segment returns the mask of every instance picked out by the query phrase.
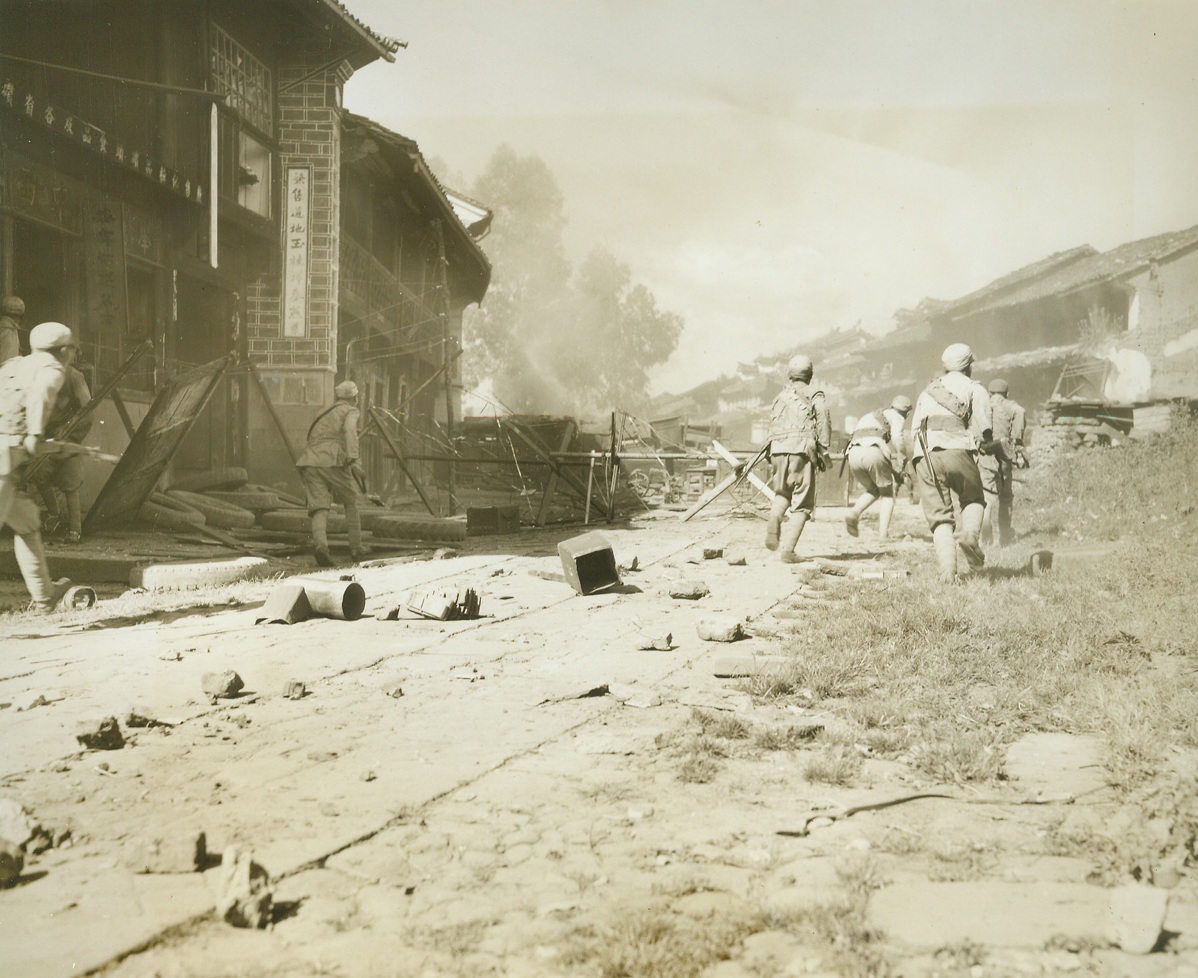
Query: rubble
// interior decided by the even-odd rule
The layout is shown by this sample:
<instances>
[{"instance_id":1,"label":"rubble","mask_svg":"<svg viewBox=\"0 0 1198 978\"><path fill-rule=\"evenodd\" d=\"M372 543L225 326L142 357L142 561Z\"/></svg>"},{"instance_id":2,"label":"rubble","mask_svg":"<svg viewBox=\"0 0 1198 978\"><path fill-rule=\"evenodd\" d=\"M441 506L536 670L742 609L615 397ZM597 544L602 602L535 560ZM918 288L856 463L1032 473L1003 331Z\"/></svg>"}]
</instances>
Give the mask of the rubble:
<instances>
[{"instance_id":1,"label":"rubble","mask_svg":"<svg viewBox=\"0 0 1198 978\"><path fill-rule=\"evenodd\" d=\"M293 680L286 683L284 690L284 694L285 698L292 700L302 699L307 693L306 685L302 682Z\"/></svg>"},{"instance_id":2,"label":"rubble","mask_svg":"<svg viewBox=\"0 0 1198 978\"><path fill-rule=\"evenodd\" d=\"M188 829L180 831L171 835L152 839L146 845L137 847L135 851L127 857L126 863L133 872L141 874L176 874L202 871L207 863L206 832Z\"/></svg>"},{"instance_id":3,"label":"rubble","mask_svg":"<svg viewBox=\"0 0 1198 978\"><path fill-rule=\"evenodd\" d=\"M414 592L409 595L405 605L406 609L422 617L435 620L462 620L475 619L479 617L481 602L476 592L469 588L459 592ZM386 615L386 620L398 620L398 607Z\"/></svg>"},{"instance_id":4,"label":"rubble","mask_svg":"<svg viewBox=\"0 0 1198 978\"><path fill-rule=\"evenodd\" d=\"M1168 909L1169 895L1165 890L1142 884L1133 883L1115 888L1110 892L1110 915L1107 935L1113 944L1130 954L1142 955L1151 952L1159 941Z\"/></svg>"},{"instance_id":5,"label":"rubble","mask_svg":"<svg viewBox=\"0 0 1198 978\"><path fill-rule=\"evenodd\" d=\"M638 650L655 650L668 651L673 648L672 637L672 632L667 632L650 635L642 635L637 646Z\"/></svg>"},{"instance_id":6,"label":"rubble","mask_svg":"<svg viewBox=\"0 0 1198 978\"><path fill-rule=\"evenodd\" d=\"M724 557L725 563L730 566L746 566L748 562L746 557L743 552L733 550L725 551Z\"/></svg>"},{"instance_id":7,"label":"rubble","mask_svg":"<svg viewBox=\"0 0 1198 978\"><path fill-rule=\"evenodd\" d=\"M724 556L724 548L709 547L703 549L703 560L711 560L718 559Z\"/></svg>"},{"instance_id":8,"label":"rubble","mask_svg":"<svg viewBox=\"0 0 1198 978\"><path fill-rule=\"evenodd\" d=\"M27 810L19 803L11 798L0 799L0 840L11 844L21 850L25 850L28 843L44 830L32 818Z\"/></svg>"},{"instance_id":9,"label":"rubble","mask_svg":"<svg viewBox=\"0 0 1198 978\"><path fill-rule=\"evenodd\" d=\"M124 746L125 741L116 717L110 716L98 721L84 721L76 727L75 738L84 748L98 750L112 750L119 749Z\"/></svg>"},{"instance_id":10,"label":"rubble","mask_svg":"<svg viewBox=\"0 0 1198 978\"><path fill-rule=\"evenodd\" d=\"M6 840L0 839L0 886L6 885L20 877L24 864L24 853L19 847Z\"/></svg>"},{"instance_id":11,"label":"rubble","mask_svg":"<svg viewBox=\"0 0 1198 978\"><path fill-rule=\"evenodd\" d=\"M661 705L663 701L661 696L653 691L633 684L609 683L607 687L607 693L624 705L643 709Z\"/></svg>"},{"instance_id":12,"label":"rubble","mask_svg":"<svg viewBox=\"0 0 1198 978\"><path fill-rule=\"evenodd\" d=\"M699 638L705 641L729 643L747 637L741 619L704 619L697 624L696 629Z\"/></svg>"},{"instance_id":13,"label":"rubble","mask_svg":"<svg viewBox=\"0 0 1198 978\"><path fill-rule=\"evenodd\" d=\"M254 861L250 852L231 847L223 851L218 884L217 917L234 926L261 929L272 922L273 895L269 875L263 867Z\"/></svg>"},{"instance_id":14,"label":"rubble","mask_svg":"<svg viewBox=\"0 0 1198 978\"><path fill-rule=\"evenodd\" d=\"M244 688L244 681L234 670L227 670L220 673L211 672L203 674L202 681L202 690L213 702L220 698L235 698Z\"/></svg>"},{"instance_id":15,"label":"rubble","mask_svg":"<svg viewBox=\"0 0 1198 978\"><path fill-rule=\"evenodd\" d=\"M704 582L696 580L683 580L675 583L670 586L669 594L671 598L686 600L697 600L709 594L710 590Z\"/></svg>"},{"instance_id":16,"label":"rubble","mask_svg":"<svg viewBox=\"0 0 1198 978\"><path fill-rule=\"evenodd\" d=\"M271 593L255 618L255 624L282 624L289 625L307 620L313 613L304 587L300 585L286 585L275 589Z\"/></svg>"},{"instance_id":17,"label":"rubble","mask_svg":"<svg viewBox=\"0 0 1198 978\"><path fill-rule=\"evenodd\" d=\"M168 728L174 725L152 716L149 711L137 709L130 709L125 718L125 726L129 728L156 728L163 727Z\"/></svg>"}]
</instances>

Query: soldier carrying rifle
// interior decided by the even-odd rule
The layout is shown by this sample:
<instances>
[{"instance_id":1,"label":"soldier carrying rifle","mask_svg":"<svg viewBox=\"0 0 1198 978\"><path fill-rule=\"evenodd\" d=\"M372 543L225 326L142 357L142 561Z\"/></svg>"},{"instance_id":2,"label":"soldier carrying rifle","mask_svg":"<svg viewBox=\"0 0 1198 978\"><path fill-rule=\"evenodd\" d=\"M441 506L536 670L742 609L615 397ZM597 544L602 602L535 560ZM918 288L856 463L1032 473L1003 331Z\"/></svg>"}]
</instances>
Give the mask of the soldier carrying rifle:
<instances>
[{"instance_id":1,"label":"soldier carrying rifle","mask_svg":"<svg viewBox=\"0 0 1198 978\"><path fill-rule=\"evenodd\" d=\"M47 322L34 327L30 334L31 353L27 356L13 358L0 367L0 522L11 527L15 533L14 552L35 611L49 615L55 608L70 582L52 583L40 535L40 509L28 491L28 469L34 457L46 451L46 435L57 396L67 379L67 370L77 354L77 346L72 330L61 323Z\"/></svg>"}]
</instances>

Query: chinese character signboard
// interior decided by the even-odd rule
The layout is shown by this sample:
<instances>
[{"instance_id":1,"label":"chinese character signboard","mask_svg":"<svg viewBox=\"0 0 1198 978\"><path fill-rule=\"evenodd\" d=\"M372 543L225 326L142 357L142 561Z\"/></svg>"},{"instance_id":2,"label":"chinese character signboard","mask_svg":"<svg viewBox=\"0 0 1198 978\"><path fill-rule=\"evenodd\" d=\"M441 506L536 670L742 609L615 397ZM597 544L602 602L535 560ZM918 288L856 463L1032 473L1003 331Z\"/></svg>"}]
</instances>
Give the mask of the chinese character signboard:
<instances>
[{"instance_id":1,"label":"chinese character signboard","mask_svg":"<svg viewBox=\"0 0 1198 978\"><path fill-rule=\"evenodd\" d=\"M88 199L85 210L84 246L88 325L95 333L111 333L124 332L127 322L124 229L121 203L101 198Z\"/></svg>"},{"instance_id":2,"label":"chinese character signboard","mask_svg":"<svg viewBox=\"0 0 1198 978\"><path fill-rule=\"evenodd\" d=\"M283 224L283 336L300 337L307 335L309 222L311 170L306 167L288 167L286 174L284 219Z\"/></svg>"}]
</instances>

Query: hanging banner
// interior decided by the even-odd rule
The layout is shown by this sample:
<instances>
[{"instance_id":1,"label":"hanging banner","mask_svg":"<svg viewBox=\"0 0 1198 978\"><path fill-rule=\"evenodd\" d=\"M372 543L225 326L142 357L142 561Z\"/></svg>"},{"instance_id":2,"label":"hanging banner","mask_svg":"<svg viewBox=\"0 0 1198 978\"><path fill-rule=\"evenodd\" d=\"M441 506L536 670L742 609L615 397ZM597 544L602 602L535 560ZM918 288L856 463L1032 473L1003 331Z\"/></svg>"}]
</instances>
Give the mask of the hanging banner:
<instances>
[{"instance_id":1,"label":"hanging banner","mask_svg":"<svg viewBox=\"0 0 1198 978\"><path fill-rule=\"evenodd\" d=\"M310 196L311 170L307 167L286 167L286 178L284 230L283 305L283 335L287 337L302 337L307 335L308 317L308 272Z\"/></svg>"},{"instance_id":2,"label":"hanging banner","mask_svg":"<svg viewBox=\"0 0 1198 978\"><path fill-rule=\"evenodd\" d=\"M128 322L125 265L124 226L121 203L103 198L89 198L84 207L84 250L88 327L97 334L113 334L124 331Z\"/></svg>"}]
</instances>

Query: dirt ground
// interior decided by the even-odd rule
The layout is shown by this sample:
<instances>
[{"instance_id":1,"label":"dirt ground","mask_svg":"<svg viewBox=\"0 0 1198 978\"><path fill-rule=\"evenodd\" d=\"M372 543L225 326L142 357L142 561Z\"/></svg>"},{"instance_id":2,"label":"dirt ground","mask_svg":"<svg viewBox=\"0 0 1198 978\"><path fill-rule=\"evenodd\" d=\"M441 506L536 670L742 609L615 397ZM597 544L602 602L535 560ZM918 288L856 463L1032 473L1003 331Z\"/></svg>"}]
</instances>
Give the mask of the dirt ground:
<instances>
[{"instance_id":1,"label":"dirt ground","mask_svg":"<svg viewBox=\"0 0 1198 978\"><path fill-rule=\"evenodd\" d=\"M366 616L354 623L321 618L290 626L254 624L256 605L126 620L9 618L0 656L0 796L22 804L55 840L0 897L0 973L28 977L99 974L115 978L252 976L633 975L1056 975L1198 976L1198 903L1186 880L1172 889L1143 955L1113 946L1119 894L1090 882L1091 861L1048 844L1064 810L1082 823L1108 820L1113 802L1091 741L1068 733L1029 735L1007 751L1007 780L995 789L928 783L908 763L869 757L847 787L807 781L805 747L740 753L704 779L682 770L677 737L698 715L817 738L842 722L834 710L754 697L746 680L716 676L726 657L779 653L779 626L815 601L852 611L860 589L889 587L885 569L934 581L930 540L918 511L904 500L896 513L897 540L878 546L871 513L856 541L845 536L839 507L822 508L799 545L807 564L784 565L762 547L759 515L719 506L688 524L661 510L626 523L473 538L451 559L386 563L353 570L367 594ZM268 929L235 928L213 916L222 867L189 873L145 873L148 850L185 847L202 830L210 853L247 850L272 878L274 906ZM557 541L596 528L628 569L617 592L583 596L543 574L561 573ZM482 597L481 620L453 622L376 618L415 590L470 587ZM122 749L80 751L76 726L133 710L163 725L126 730ZM211 703L201 690L203 674L230 669L246 681L240 696ZM700 621L740 619L749 637L728 645L698 638ZM710 593L694 601L670 597L671 588L698 580ZM642 639L670 633L671 649L641 649ZM307 685L302 699L282 695L289 680Z\"/></svg>"}]
</instances>

